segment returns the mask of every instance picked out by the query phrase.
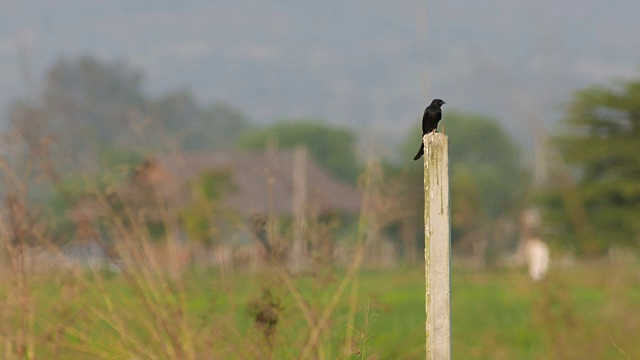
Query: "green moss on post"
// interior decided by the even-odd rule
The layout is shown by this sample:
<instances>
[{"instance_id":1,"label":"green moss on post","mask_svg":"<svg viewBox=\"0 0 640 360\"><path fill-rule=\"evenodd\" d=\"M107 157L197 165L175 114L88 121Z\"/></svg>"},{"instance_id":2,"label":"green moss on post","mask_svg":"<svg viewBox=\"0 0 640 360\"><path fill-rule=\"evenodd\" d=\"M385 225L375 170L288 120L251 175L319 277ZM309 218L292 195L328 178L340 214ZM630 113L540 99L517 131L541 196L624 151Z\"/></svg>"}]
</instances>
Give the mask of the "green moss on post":
<instances>
[{"instance_id":1,"label":"green moss on post","mask_svg":"<svg viewBox=\"0 0 640 360\"><path fill-rule=\"evenodd\" d=\"M426 347L427 359L447 360L451 358L450 319L450 228L449 195L448 138L442 133L431 133L424 136L423 140L425 144L424 165L425 211L425 265L426 305Z\"/></svg>"}]
</instances>

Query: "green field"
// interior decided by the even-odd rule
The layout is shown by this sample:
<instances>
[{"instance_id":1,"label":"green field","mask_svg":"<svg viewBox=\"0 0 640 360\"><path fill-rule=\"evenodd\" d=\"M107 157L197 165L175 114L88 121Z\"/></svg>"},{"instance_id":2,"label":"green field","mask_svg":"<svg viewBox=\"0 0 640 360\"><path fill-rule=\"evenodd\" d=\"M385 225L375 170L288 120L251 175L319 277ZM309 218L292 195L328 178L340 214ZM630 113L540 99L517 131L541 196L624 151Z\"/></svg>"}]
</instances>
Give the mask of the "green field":
<instances>
[{"instance_id":1,"label":"green field","mask_svg":"<svg viewBox=\"0 0 640 360\"><path fill-rule=\"evenodd\" d=\"M364 270L335 297L345 273L324 270L291 278L276 271L221 276L215 272L184 272L179 277L142 270L138 273L52 273L32 275L24 279L6 277L0 288L2 316L0 358L87 359L190 359L297 359L304 353L306 358L424 359L424 288L422 269L414 268L398 270ZM639 359L640 354L640 267L637 263L622 265L599 263L552 270L548 279L534 284L522 270L475 271L456 269L452 277L452 345L454 359ZM327 321L315 343L308 339L324 313ZM21 290L22 282L30 285ZM339 300L331 307L333 297ZM345 344L349 331L351 340Z\"/></svg>"}]
</instances>

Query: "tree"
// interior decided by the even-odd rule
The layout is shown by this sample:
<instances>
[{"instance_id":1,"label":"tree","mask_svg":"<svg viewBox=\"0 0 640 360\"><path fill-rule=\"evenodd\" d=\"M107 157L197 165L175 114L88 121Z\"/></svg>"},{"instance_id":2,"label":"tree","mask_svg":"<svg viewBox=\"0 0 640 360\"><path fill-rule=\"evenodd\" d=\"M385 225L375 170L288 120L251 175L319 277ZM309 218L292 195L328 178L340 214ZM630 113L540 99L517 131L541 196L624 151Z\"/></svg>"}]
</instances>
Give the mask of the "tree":
<instances>
[{"instance_id":1,"label":"tree","mask_svg":"<svg viewBox=\"0 0 640 360\"><path fill-rule=\"evenodd\" d=\"M19 100L14 103L10 110L9 116L13 127L18 130L26 140L32 143L38 138L50 136L65 156L86 167L106 161L110 163L109 155L115 152L122 153L128 144L131 151L160 151L159 146L166 145L158 138L167 134L171 141L175 141L181 150L209 150L231 147L246 125L245 117L240 111L224 103L202 105L188 89L171 91L157 97L149 96L143 89L143 72L120 61L107 61L88 55L75 58L62 58L53 64L47 71L42 93L32 101ZM94 156L87 161L88 153Z\"/></svg>"},{"instance_id":2,"label":"tree","mask_svg":"<svg viewBox=\"0 0 640 360\"><path fill-rule=\"evenodd\" d=\"M618 82L609 87L592 86L576 92L573 99L569 104L563 122L565 128L562 134L553 138L565 162L570 166L576 182L575 191L584 208L592 234L584 239L576 239L577 251L589 255L599 255L613 245L640 246L640 172L640 79L630 81ZM560 222L571 216L558 216L555 220ZM577 231L575 223L572 230ZM562 204L556 200L555 205ZM572 228L564 225L564 229Z\"/></svg>"},{"instance_id":3,"label":"tree","mask_svg":"<svg viewBox=\"0 0 640 360\"><path fill-rule=\"evenodd\" d=\"M198 241L204 244L207 249L214 245L220 234L225 223L238 222L237 216L233 211L224 208L221 204L224 196L236 190L236 186L230 174L223 171L209 171L201 176L195 183L191 184L192 201L182 212L181 217L186 231L192 240Z\"/></svg>"},{"instance_id":4,"label":"tree","mask_svg":"<svg viewBox=\"0 0 640 360\"><path fill-rule=\"evenodd\" d=\"M238 110L226 104L218 103L207 107L200 104L190 90L180 90L170 92L150 102L149 111L150 116L164 130L179 137L180 147L185 150L210 150L231 147L246 125L246 121L243 114Z\"/></svg>"},{"instance_id":5,"label":"tree","mask_svg":"<svg viewBox=\"0 0 640 360\"><path fill-rule=\"evenodd\" d=\"M463 176L471 176L478 189L480 206L483 213L494 219L512 210L523 195L525 174L519 147L500 125L497 121L483 116L454 112L450 112L447 117L446 134L451 138L450 153L451 177L454 185L460 180L456 178ZM457 188L452 188L453 193Z\"/></svg>"},{"instance_id":6,"label":"tree","mask_svg":"<svg viewBox=\"0 0 640 360\"><path fill-rule=\"evenodd\" d=\"M143 112L146 99L142 89L143 76L141 71L131 68L121 61L102 61L89 55L74 59L61 58L48 70L42 98L50 126L60 136L69 141L75 136L75 144L88 138L103 144L111 143L127 129L131 116L137 112Z\"/></svg>"},{"instance_id":7,"label":"tree","mask_svg":"<svg viewBox=\"0 0 640 360\"><path fill-rule=\"evenodd\" d=\"M144 112L146 99L142 90L142 73L121 62L107 62L88 55L73 59L62 58L52 65L47 71L41 93L30 99L21 99L12 104L9 114L10 125L9 133L17 133L26 143L31 151L41 157L45 156L52 158L56 155L58 160L67 164L76 164L93 173L102 166L103 161L111 162L110 154L123 154L122 141L127 138L131 117Z\"/></svg>"},{"instance_id":8,"label":"tree","mask_svg":"<svg viewBox=\"0 0 640 360\"><path fill-rule=\"evenodd\" d=\"M10 125L6 137L20 139L12 146L35 159L34 179L47 179L31 194L39 201L46 198L59 215L63 217L65 207L72 207L92 189L107 189L127 178L134 167L150 154L166 150L167 139L170 145L178 145L178 149L171 146L170 150L207 150L231 147L246 124L245 118L237 109L225 104L201 105L189 90L172 91L164 95L153 97L144 92L142 71L123 62L105 60L88 55L75 58L61 58L47 70L41 92L28 99L19 99L12 104L9 110ZM11 161L20 164L20 158L16 155Z\"/></svg>"},{"instance_id":9,"label":"tree","mask_svg":"<svg viewBox=\"0 0 640 360\"><path fill-rule=\"evenodd\" d=\"M247 121L245 116L240 110L233 106L221 102L217 102L203 109L199 120L201 124L197 124L196 131L194 131L185 139L184 149L215 149L232 148L247 128Z\"/></svg>"},{"instance_id":10,"label":"tree","mask_svg":"<svg viewBox=\"0 0 640 360\"><path fill-rule=\"evenodd\" d=\"M352 132L344 128L331 126L317 121L302 119L282 121L259 130L249 132L242 137L239 142L241 147L250 149L265 148L270 141L276 142L279 147L292 148L298 145L306 146L312 158L331 172L338 178L350 182L355 182L360 170L355 153L355 138Z\"/></svg>"}]
</instances>

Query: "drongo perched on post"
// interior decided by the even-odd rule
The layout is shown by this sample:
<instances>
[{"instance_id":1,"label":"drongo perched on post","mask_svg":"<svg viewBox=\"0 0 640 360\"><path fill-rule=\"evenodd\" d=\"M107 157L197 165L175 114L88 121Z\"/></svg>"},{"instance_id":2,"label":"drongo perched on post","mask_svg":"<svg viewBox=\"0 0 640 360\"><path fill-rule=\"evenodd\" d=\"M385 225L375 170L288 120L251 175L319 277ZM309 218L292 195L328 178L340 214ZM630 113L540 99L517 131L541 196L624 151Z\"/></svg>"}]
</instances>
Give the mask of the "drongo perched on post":
<instances>
[{"instance_id":1,"label":"drongo perched on post","mask_svg":"<svg viewBox=\"0 0 640 360\"><path fill-rule=\"evenodd\" d=\"M437 131L437 123L441 120L442 116L441 106L445 104L444 100L438 99L434 99L431 103L425 110L423 117L422 124L422 130L423 136L433 131ZM424 153L424 143L422 142L420 149L414 158L415 161L420 158Z\"/></svg>"}]
</instances>

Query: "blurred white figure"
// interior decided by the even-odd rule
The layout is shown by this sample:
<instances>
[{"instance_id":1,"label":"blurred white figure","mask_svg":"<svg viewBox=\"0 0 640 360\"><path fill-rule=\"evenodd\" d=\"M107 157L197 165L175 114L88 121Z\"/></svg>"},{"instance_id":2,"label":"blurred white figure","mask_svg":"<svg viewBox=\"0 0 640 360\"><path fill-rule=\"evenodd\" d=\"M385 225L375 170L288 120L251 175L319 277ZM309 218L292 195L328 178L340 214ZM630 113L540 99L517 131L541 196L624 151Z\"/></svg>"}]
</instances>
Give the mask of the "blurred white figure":
<instances>
[{"instance_id":1,"label":"blurred white figure","mask_svg":"<svg viewBox=\"0 0 640 360\"><path fill-rule=\"evenodd\" d=\"M540 211L536 208L527 208L521 215L521 239L523 246L520 251L524 250L524 256L528 266L528 270L531 277L534 281L538 281L544 278L548 270L550 258L550 253L547 244L541 240L536 234L541 222L541 216Z\"/></svg>"},{"instance_id":2,"label":"blurred white figure","mask_svg":"<svg viewBox=\"0 0 640 360\"><path fill-rule=\"evenodd\" d=\"M532 238L525 241L525 254L528 266L528 272L534 281L538 281L544 278L547 272L549 264L549 248L544 242L537 238Z\"/></svg>"}]
</instances>

